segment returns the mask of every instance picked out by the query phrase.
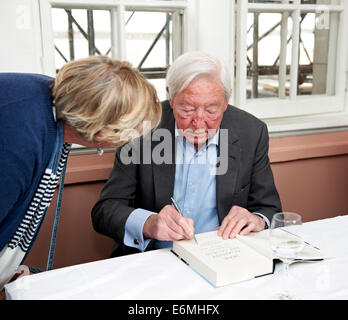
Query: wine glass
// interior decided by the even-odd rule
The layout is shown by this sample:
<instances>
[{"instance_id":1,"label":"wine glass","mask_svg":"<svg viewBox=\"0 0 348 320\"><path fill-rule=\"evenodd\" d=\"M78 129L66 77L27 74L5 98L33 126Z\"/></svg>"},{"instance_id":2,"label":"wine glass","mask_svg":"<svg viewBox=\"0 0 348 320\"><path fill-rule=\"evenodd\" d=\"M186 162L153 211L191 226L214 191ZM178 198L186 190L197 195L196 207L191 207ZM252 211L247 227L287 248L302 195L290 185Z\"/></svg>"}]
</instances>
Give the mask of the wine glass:
<instances>
[{"instance_id":1,"label":"wine glass","mask_svg":"<svg viewBox=\"0 0 348 320\"><path fill-rule=\"evenodd\" d=\"M293 295L289 293L288 289L289 275L289 265L295 260L297 256L302 250L304 246L303 240L297 235L293 232L296 227L302 224L302 219L300 215L296 213L288 212L281 212L275 214L272 219L270 230L270 244L273 251L276 257L282 261L284 266L283 276L285 277L285 291L277 295L276 298L282 300L291 300L296 298Z\"/></svg>"}]
</instances>

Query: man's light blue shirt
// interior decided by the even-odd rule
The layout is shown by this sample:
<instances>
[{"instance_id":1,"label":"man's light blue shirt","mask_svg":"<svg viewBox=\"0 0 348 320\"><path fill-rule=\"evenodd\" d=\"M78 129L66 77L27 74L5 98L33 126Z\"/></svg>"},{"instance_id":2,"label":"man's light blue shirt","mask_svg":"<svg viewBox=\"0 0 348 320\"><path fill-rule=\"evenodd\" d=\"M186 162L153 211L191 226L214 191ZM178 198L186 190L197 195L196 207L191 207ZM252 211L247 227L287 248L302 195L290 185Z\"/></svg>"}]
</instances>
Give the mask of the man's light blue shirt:
<instances>
[{"instance_id":1,"label":"man's light blue shirt","mask_svg":"<svg viewBox=\"0 0 348 320\"><path fill-rule=\"evenodd\" d=\"M175 133L177 150L176 157L176 164L174 190L174 197L184 217L194 219L195 233L199 233L211 231L218 227L219 223L216 205L216 167L218 144L218 132L204 145L197 151L194 146L181 136L176 129ZM172 247L172 241L155 241L154 248Z\"/></svg>"},{"instance_id":2,"label":"man's light blue shirt","mask_svg":"<svg viewBox=\"0 0 348 320\"><path fill-rule=\"evenodd\" d=\"M216 168L219 140L219 131L211 138L197 152L193 144L189 143L179 133L175 125L176 155L176 165L174 185L174 197L184 217L190 218L194 220L195 234L214 230L220 225L216 205ZM143 227L148 217L153 214L157 213L139 208L134 210L126 220L124 242L125 245L137 248L141 251L144 251L151 239L143 239ZM156 240L154 246L156 248L172 247L172 241L160 241ZM265 219L267 226L269 226L269 222L267 218L260 214L256 213Z\"/></svg>"}]
</instances>

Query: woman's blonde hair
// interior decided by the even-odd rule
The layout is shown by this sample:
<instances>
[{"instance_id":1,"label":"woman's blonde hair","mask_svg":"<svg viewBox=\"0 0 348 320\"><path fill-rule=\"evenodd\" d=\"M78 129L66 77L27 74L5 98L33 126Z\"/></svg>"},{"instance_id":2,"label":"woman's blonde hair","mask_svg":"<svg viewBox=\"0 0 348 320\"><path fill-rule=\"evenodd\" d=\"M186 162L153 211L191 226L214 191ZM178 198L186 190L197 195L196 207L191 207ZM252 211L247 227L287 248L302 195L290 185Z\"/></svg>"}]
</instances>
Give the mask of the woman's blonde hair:
<instances>
[{"instance_id":1,"label":"woman's blonde hair","mask_svg":"<svg viewBox=\"0 0 348 320\"><path fill-rule=\"evenodd\" d=\"M145 134L144 128L155 128L161 120L161 105L154 86L129 63L104 56L92 56L70 62L63 66L58 73L51 88L57 119L63 119L81 135L87 141L92 142L99 131L105 128L107 133L100 139L115 146L120 146L129 141L123 139L125 129L134 129L141 135ZM143 121L149 121L151 126L143 126Z\"/></svg>"}]
</instances>

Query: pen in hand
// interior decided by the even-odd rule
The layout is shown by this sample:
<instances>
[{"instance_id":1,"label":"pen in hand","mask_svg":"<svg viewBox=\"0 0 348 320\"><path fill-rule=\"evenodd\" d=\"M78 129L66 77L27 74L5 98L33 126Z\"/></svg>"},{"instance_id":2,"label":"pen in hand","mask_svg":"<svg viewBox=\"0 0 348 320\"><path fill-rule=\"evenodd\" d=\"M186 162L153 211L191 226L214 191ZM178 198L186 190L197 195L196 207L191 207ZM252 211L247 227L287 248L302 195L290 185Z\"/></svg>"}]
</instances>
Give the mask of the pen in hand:
<instances>
[{"instance_id":1,"label":"pen in hand","mask_svg":"<svg viewBox=\"0 0 348 320\"><path fill-rule=\"evenodd\" d=\"M171 197L171 201L176 210L180 213L181 216L183 216L183 215L178 205L173 197ZM196 239L195 234L193 234L193 238L195 241L197 245L198 243Z\"/></svg>"}]
</instances>

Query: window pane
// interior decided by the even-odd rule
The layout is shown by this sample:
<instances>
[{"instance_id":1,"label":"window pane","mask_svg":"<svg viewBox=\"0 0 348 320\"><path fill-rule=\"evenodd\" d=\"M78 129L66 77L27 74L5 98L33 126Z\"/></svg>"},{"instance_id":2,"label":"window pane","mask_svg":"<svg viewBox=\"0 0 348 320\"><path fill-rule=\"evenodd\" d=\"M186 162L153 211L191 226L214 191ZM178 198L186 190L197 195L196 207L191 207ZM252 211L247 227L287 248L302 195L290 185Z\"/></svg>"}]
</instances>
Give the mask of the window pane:
<instances>
[{"instance_id":1,"label":"window pane","mask_svg":"<svg viewBox=\"0 0 348 320\"><path fill-rule=\"evenodd\" d=\"M334 90L335 66L335 60L337 44L334 39L330 39L330 30L339 17L336 13L331 13L327 25L318 22L318 16L314 13L305 13L301 15L302 18L300 36L299 73L298 79L299 83L298 90L298 94L302 95L311 94L326 94L333 95L335 94ZM334 23L329 23L331 21Z\"/></svg>"},{"instance_id":2,"label":"window pane","mask_svg":"<svg viewBox=\"0 0 348 320\"><path fill-rule=\"evenodd\" d=\"M144 68L154 68L159 67L166 68L170 62L171 56L171 25L170 20L171 14L160 12L144 12L135 11L126 13L126 33L127 59L136 66L140 66ZM166 47L167 36L169 48Z\"/></svg>"},{"instance_id":3,"label":"window pane","mask_svg":"<svg viewBox=\"0 0 348 320\"><path fill-rule=\"evenodd\" d=\"M254 98L275 97L279 97L279 70L281 61L280 56L281 50L281 24L283 15L280 13L248 13L247 25L248 29L247 42L248 47L247 54L247 98ZM283 86L285 86L285 94L288 95L289 81L289 75L291 59L291 39L290 32L292 28L292 20L284 16L287 30L285 34L284 45L285 54L284 67L287 66L284 70L286 75L284 81Z\"/></svg>"},{"instance_id":4,"label":"window pane","mask_svg":"<svg viewBox=\"0 0 348 320\"><path fill-rule=\"evenodd\" d=\"M139 68L142 73L155 85L160 99L162 100L166 98L165 78L168 65L172 62L172 31L171 14L163 12L154 12L126 11L126 50L127 60L131 62L134 66Z\"/></svg>"},{"instance_id":5,"label":"window pane","mask_svg":"<svg viewBox=\"0 0 348 320\"><path fill-rule=\"evenodd\" d=\"M286 56L284 60L286 65L282 65L281 46L281 19L287 13L248 13L247 22L247 43L248 47L247 56L247 98L284 97L289 96L292 41L292 19L287 17L287 30L283 45ZM326 94L335 95L335 62L337 43L337 30L339 15L335 13L328 14L324 19L321 13L313 13L303 12L300 16L300 28L297 95ZM282 69L285 73L284 77L279 76Z\"/></svg>"},{"instance_id":6,"label":"window pane","mask_svg":"<svg viewBox=\"0 0 348 320\"><path fill-rule=\"evenodd\" d=\"M165 78L168 65L172 62L172 30L171 13L160 12L126 11L125 16L126 59L135 67L139 68L142 73L154 84L158 91L159 96L162 100L166 98ZM52 14L55 50L55 64L56 70L59 70L63 65L69 61L89 56L95 54L107 55L111 56L111 30L110 11L106 10L68 9L52 8Z\"/></svg>"},{"instance_id":7,"label":"window pane","mask_svg":"<svg viewBox=\"0 0 348 320\"><path fill-rule=\"evenodd\" d=\"M52 8L52 16L55 50L55 65L57 70L68 61L86 57L93 54L110 55L111 42L110 33L110 12L107 10L96 10L78 9L66 10L68 9Z\"/></svg>"}]
</instances>

